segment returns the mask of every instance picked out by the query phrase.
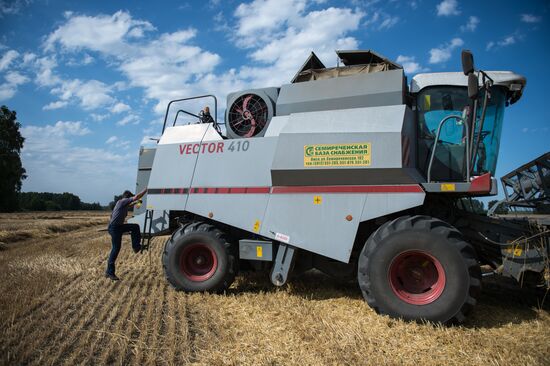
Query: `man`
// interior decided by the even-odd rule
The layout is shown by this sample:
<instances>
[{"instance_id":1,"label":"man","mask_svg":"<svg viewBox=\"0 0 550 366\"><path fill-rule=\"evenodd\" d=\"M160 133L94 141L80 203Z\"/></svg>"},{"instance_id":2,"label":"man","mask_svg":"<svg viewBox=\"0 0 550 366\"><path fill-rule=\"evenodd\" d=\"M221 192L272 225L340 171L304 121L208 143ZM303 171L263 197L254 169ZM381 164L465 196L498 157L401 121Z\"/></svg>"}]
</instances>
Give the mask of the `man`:
<instances>
[{"instance_id":1,"label":"man","mask_svg":"<svg viewBox=\"0 0 550 366\"><path fill-rule=\"evenodd\" d=\"M106 277L114 281L120 280L115 273L115 263L121 247L122 234L129 231L131 234L132 247L135 253L138 253L141 249L141 237L139 225L135 224L123 224L127 215L129 207L130 207L138 203L141 198L146 193L147 189L145 189L135 196L128 190L123 193L122 198L118 200L113 210L109 224L108 229L112 239L112 248L108 260L107 270L105 274Z\"/></svg>"}]
</instances>

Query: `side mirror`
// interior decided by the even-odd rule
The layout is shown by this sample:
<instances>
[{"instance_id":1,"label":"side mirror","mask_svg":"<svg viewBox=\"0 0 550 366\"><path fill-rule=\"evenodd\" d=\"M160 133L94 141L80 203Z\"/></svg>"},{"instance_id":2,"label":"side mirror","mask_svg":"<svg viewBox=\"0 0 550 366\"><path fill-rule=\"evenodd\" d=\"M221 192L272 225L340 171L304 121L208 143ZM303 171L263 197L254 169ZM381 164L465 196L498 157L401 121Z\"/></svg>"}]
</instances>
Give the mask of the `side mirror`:
<instances>
[{"instance_id":1,"label":"side mirror","mask_svg":"<svg viewBox=\"0 0 550 366\"><path fill-rule=\"evenodd\" d=\"M464 74L464 75L468 75L472 73L474 70L474 65L473 56L470 50L463 50L461 55L462 59L462 66Z\"/></svg>"},{"instance_id":2,"label":"side mirror","mask_svg":"<svg viewBox=\"0 0 550 366\"><path fill-rule=\"evenodd\" d=\"M478 78L472 71L468 76L468 97L471 99L476 99L478 96L479 91L478 84Z\"/></svg>"}]
</instances>

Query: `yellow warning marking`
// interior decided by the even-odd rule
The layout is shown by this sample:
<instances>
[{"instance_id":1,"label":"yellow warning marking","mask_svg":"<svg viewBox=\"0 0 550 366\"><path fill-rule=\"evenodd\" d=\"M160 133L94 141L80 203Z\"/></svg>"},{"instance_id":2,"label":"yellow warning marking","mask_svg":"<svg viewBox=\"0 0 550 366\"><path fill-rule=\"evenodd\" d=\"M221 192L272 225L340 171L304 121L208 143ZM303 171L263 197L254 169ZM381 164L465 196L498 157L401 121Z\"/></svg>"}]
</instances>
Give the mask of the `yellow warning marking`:
<instances>
[{"instance_id":1,"label":"yellow warning marking","mask_svg":"<svg viewBox=\"0 0 550 366\"><path fill-rule=\"evenodd\" d=\"M446 192L455 191L456 189L456 188L455 184L451 183L445 183L441 184L441 190L442 192Z\"/></svg>"},{"instance_id":2,"label":"yellow warning marking","mask_svg":"<svg viewBox=\"0 0 550 366\"><path fill-rule=\"evenodd\" d=\"M333 166L371 166L371 142L360 142L358 143L336 144L328 144L306 145L304 147L304 167Z\"/></svg>"},{"instance_id":3,"label":"yellow warning marking","mask_svg":"<svg viewBox=\"0 0 550 366\"><path fill-rule=\"evenodd\" d=\"M504 250L506 253L511 254L515 257L519 257L521 256L523 251L522 248L518 247L513 248L511 247Z\"/></svg>"},{"instance_id":4,"label":"yellow warning marking","mask_svg":"<svg viewBox=\"0 0 550 366\"><path fill-rule=\"evenodd\" d=\"M319 205L322 204L322 196L314 196L313 201L313 202L315 205Z\"/></svg>"},{"instance_id":5,"label":"yellow warning marking","mask_svg":"<svg viewBox=\"0 0 550 366\"><path fill-rule=\"evenodd\" d=\"M260 229L261 224L260 220L256 220L253 226L253 231L256 233L258 233Z\"/></svg>"},{"instance_id":6,"label":"yellow warning marking","mask_svg":"<svg viewBox=\"0 0 550 366\"><path fill-rule=\"evenodd\" d=\"M262 246L256 246L256 256L259 258L263 257L263 253Z\"/></svg>"},{"instance_id":7,"label":"yellow warning marking","mask_svg":"<svg viewBox=\"0 0 550 366\"><path fill-rule=\"evenodd\" d=\"M429 111L431 108L431 96L429 95L425 95L424 100L424 109L425 111Z\"/></svg>"}]
</instances>

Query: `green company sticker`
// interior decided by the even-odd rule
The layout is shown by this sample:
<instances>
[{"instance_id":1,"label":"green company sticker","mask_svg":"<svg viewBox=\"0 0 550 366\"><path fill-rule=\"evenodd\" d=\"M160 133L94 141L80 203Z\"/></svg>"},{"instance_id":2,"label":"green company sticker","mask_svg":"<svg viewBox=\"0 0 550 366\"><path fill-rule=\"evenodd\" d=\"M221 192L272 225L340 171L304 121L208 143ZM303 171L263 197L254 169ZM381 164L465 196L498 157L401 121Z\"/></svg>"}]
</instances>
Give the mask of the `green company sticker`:
<instances>
[{"instance_id":1,"label":"green company sticker","mask_svg":"<svg viewBox=\"0 0 550 366\"><path fill-rule=\"evenodd\" d=\"M339 166L343 167L348 166L370 166L371 162L371 143L363 143L333 144L305 145L304 148L304 167L335 166Z\"/></svg>"}]
</instances>

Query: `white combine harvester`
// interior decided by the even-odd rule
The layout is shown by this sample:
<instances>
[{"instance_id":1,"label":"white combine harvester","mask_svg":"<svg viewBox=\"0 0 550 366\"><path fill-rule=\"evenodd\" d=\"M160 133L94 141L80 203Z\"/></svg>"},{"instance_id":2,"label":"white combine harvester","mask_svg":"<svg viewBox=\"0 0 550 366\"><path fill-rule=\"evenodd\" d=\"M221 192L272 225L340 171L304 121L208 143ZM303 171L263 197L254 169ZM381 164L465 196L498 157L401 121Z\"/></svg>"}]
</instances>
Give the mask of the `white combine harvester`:
<instances>
[{"instance_id":1,"label":"white combine harvester","mask_svg":"<svg viewBox=\"0 0 550 366\"><path fill-rule=\"evenodd\" d=\"M137 211L133 221L139 223L146 237L170 233L161 257L167 280L178 290L224 292L231 284L240 269L271 269L271 281L278 286L285 284L292 270L315 268L330 275L356 279L367 302L379 313L410 319L423 319L441 322L461 322L476 303L481 289L481 265L488 265L505 276L548 286L548 236L538 235L536 244L527 238L537 235L526 221L511 222L472 214L465 209L464 199L497 194L495 174L505 107L519 100L527 80L512 72L485 72L474 69L471 52L462 53L463 72L418 74L408 86L402 67L371 51L338 51L341 66L327 69L313 53L288 85L239 92L228 95L224 137L218 124L216 98L211 95L174 100L168 105L162 134L155 149L141 149L137 188L149 187L143 208ZM207 110L196 113L171 107L207 98L214 115ZM181 115L194 118L194 123L179 125Z\"/></svg>"}]
</instances>

